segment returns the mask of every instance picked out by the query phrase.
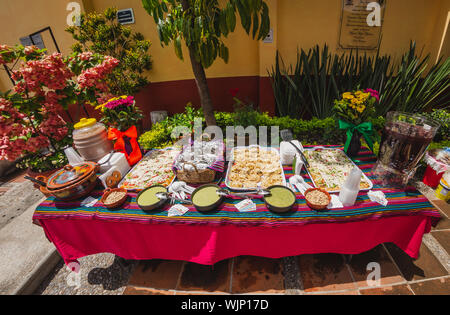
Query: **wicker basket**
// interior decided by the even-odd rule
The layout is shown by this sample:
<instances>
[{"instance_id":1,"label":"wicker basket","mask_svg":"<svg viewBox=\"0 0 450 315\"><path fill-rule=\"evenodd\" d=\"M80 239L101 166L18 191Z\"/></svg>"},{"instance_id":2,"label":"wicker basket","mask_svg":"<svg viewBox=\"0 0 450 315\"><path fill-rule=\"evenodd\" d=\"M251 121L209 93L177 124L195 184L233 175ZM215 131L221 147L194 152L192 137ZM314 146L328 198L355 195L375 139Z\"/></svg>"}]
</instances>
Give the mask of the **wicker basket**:
<instances>
[{"instance_id":1,"label":"wicker basket","mask_svg":"<svg viewBox=\"0 0 450 315\"><path fill-rule=\"evenodd\" d=\"M209 169L198 170L196 166L192 163L185 163L183 169L184 170L177 170L177 174L176 174L179 181L183 181L187 183L188 184L203 184L210 183L214 181L216 175L216 171ZM186 170L185 167L188 164L193 166L194 170Z\"/></svg>"}]
</instances>

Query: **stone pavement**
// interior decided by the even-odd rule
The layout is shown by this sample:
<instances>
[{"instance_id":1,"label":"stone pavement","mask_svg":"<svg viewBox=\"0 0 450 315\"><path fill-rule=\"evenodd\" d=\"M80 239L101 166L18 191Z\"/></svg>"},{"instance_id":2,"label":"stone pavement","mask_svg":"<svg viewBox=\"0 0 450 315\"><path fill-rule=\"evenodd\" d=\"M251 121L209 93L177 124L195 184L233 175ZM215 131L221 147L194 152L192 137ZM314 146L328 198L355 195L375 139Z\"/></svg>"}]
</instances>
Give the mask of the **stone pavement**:
<instances>
[{"instance_id":1,"label":"stone pavement","mask_svg":"<svg viewBox=\"0 0 450 315\"><path fill-rule=\"evenodd\" d=\"M353 256L348 264L347 256L336 254L326 254L304 255L279 259L271 259L249 256L233 258L220 262L213 266L204 266L192 263L175 261L155 260L140 262L132 275L124 293L126 295L170 295L225 294L292 294L307 295L311 294L354 295L409 295L450 294L450 205L436 198L431 189L420 185L420 189L441 212L442 219L437 226L433 228L431 233L424 236L419 258L415 261L392 243L382 244L367 252ZM372 286L366 281L369 273L366 269L369 262L379 262L382 277L378 286Z\"/></svg>"},{"instance_id":2,"label":"stone pavement","mask_svg":"<svg viewBox=\"0 0 450 315\"><path fill-rule=\"evenodd\" d=\"M19 172L12 174L0 184L0 192L2 193L0 197L0 294L31 293L34 288L42 281L42 275L44 276L53 269L54 265L60 258L56 252L54 246L46 238L41 228L32 224L32 218L35 208L45 198L38 190L34 188L32 183L23 178L24 173Z\"/></svg>"},{"instance_id":3,"label":"stone pavement","mask_svg":"<svg viewBox=\"0 0 450 315\"><path fill-rule=\"evenodd\" d=\"M26 211L28 207L42 199L43 197L39 190L35 189L33 184L27 180L24 179L25 172L18 171L9 175L8 177L0 179L0 229L19 216Z\"/></svg>"}]
</instances>

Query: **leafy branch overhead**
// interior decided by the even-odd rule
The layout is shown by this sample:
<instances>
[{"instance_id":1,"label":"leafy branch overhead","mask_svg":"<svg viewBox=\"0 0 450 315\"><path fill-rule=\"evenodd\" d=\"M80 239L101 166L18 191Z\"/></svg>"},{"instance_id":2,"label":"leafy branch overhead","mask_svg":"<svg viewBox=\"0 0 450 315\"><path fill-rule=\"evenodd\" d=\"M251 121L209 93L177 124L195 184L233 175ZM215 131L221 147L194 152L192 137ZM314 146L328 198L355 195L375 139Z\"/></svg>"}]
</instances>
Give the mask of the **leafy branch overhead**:
<instances>
[{"instance_id":1,"label":"leafy branch overhead","mask_svg":"<svg viewBox=\"0 0 450 315\"><path fill-rule=\"evenodd\" d=\"M146 10L155 20L161 44L166 46L173 42L177 57L183 60L182 41L189 47L194 48L196 61L201 63L204 68L209 68L218 57L228 63L229 55L229 50L222 39L235 30L238 15L247 34L251 34L254 39L260 40L266 37L270 29L269 8L263 0L230 0L221 8L217 0L142 0L143 5Z\"/></svg>"}]
</instances>

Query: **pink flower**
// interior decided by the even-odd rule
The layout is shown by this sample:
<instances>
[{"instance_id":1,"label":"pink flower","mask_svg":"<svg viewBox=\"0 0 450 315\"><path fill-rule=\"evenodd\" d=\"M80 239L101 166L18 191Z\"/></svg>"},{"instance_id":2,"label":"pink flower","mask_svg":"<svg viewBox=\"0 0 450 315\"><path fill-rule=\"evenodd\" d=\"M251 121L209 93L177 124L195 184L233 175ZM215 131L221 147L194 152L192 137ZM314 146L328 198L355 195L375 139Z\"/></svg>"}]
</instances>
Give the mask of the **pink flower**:
<instances>
[{"instance_id":1,"label":"pink flower","mask_svg":"<svg viewBox=\"0 0 450 315\"><path fill-rule=\"evenodd\" d=\"M375 90L371 89L366 89L365 91L366 93L370 93L372 97L376 98L376 99L378 103L380 99L379 95L379 92Z\"/></svg>"},{"instance_id":2,"label":"pink flower","mask_svg":"<svg viewBox=\"0 0 450 315\"><path fill-rule=\"evenodd\" d=\"M69 68L70 59L64 59L58 52L51 55L34 54L38 50L35 46L24 47L23 52L32 60L22 63L18 69L12 72L12 77L15 82L14 91L21 100L29 100L39 106L34 106L34 113L26 115L20 112L21 102L13 104L10 100L0 97L0 159L14 160L28 153L34 153L50 145L49 138L58 141L64 139L68 133L67 124L60 115L63 109L61 105L63 100L69 96L80 95L86 92L94 92L97 99L111 98L108 87L105 81L106 77L120 63L117 59L107 56L100 64L85 70L77 77ZM0 64L15 61L15 51L5 45L0 45ZM88 51L77 56L84 61L91 61L93 54Z\"/></svg>"},{"instance_id":3,"label":"pink flower","mask_svg":"<svg viewBox=\"0 0 450 315\"><path fill-rule=\"evenodd\" d=\"M80 60L86 61L90 61L93 55L93 53L91 52L84 52L80 54L77 56L81 59Z\"/></svg>"},{"instance_id":4,"label":"pink flower","mask_svg":"<svg viewBox=\"0 0 450 315\"><path fill-rule=\"evenodd\" d=\"M101 64L88 69L84 71L78 76L77 81L80 89L91 88L106 92L107 86L104 80L106 76L112 72L115 67L119 64L118 60L112 57L106 56Z\"/></svg>"},{"instance_id":5,"label":"pink flower","mask_svg":"<svg viewBox=\"0 0 450 315\"><path fill-rule=\"evenodd\" d=\"M111 110L115 109L121 106L123 106L128 107L133 105L134 103L134 97L130 96L127 97L123 99L119 99L112 101L108 102L105 106L107 108Z\"/></svg>"},{"instance_id":6,"label":"pink flower","mask_svg":"<svg viewBox=\"0 0 450 315\"><path fill-rule=\"evenodd\" d=\"M67 134L68 130L66 122L62 119L62 117L56 114L52 114L48 115L47 119L43 121L39 127L39 131L44 135L52 138L58 141L62 140Z\"/></svg>"},{"instance_id":7,"label":"pink flower","mask_svg":"<svg viewBox=\"0 0 450 315\"><path fill-rule=\"evenodd\" d=\"M34 46L26 46L24 50L25 54L28 55L29 55L38 50L38 47Z\"/></svg>"}]
</instances>

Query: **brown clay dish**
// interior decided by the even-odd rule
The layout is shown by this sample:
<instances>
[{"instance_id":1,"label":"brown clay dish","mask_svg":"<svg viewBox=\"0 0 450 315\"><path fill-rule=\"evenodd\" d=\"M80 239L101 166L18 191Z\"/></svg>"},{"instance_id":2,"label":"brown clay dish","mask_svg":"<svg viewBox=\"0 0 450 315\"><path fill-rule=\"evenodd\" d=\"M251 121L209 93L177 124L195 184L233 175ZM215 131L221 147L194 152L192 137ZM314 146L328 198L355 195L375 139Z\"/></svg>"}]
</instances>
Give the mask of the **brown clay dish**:
<instances>
[{"instance_id":1,"label":"brown clay dish","mask_svg":"<svg viewBox=\"0 0 450 315\"><path fill-rule=\"evenodd\" d=\"M326 190L318 188L314 188L306 190L305 194L305 199L308 206L314 210L321 211L326 210L331 201L331 196ZM309 197L308 199L308 194L315 191L317 191L322 193L325 197L327 201L328 202L319 203L312 201Z\"/></svg>"},{"instance_id":2,"label":"brown clay dish","mask_svg":"<svg viewBox=\"0 0 450 315\"><path fill-rule=\"evenodd\" d=\"M123 204L127 199L128 195L126 189L120 188L113 189L107 188L109 189L106 189L100 201L103 203L106 208L111 209L117 208ZM108 201L108 197L113 193L122 193L123 197L112 203L107 203Z\"/></svg>"},{"instance_id":3,"label":"brown clay dish","mask_svg":"<svg viewBox=\"0 0 450 315\"><path fill-rule=\"evenodd\" d=\"M62 170L55 172L49 179L40 176L36 178L47 183L45 187L41 186L40 189L43 194L47 196L52 196L61 201L68 201L81 198L89 194L97 186L97 172L100 166L96 163L90 162L86 162L76 166L67 165Z\"/></svg>"}]
</instances>

